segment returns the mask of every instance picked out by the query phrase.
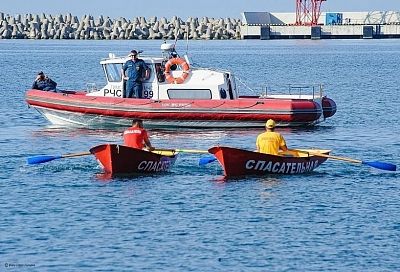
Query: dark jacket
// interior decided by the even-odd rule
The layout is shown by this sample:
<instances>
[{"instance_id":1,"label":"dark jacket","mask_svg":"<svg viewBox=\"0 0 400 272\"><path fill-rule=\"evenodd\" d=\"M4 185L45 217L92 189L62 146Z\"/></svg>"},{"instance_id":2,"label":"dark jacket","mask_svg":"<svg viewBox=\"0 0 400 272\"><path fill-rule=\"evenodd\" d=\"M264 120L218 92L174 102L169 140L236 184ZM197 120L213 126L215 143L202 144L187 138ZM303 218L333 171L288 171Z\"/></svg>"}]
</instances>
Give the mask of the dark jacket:
<instances>
[{"instance_id":1,"label":"dark jacket","mask_svg":"<svg viewBox=\"0 0 400 272\"><path fill-rule=\"evenodd\" d=\"M32 86L32 89L42 90L47 91L52 90L56 90L57 83L49 78L47 77L43 79L41 79L35 80Z\"/></svg>"}]
</instances>

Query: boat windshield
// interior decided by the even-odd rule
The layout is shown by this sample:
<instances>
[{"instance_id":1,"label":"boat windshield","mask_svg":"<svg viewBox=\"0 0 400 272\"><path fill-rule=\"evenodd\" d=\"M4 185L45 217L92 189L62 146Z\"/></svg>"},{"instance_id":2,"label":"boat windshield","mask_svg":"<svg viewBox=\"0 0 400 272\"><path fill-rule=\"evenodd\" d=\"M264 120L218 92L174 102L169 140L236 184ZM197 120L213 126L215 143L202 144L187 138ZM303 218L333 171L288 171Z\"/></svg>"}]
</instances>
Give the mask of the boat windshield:
<instances>
[{"instance_id":1,"label":"boat windshield","mask_svg":"<svg viewBox=\"0 0 400 272\"><path fill-rule=\"evenodd\" d=\"M109 64L105 64L105 70L108 82L121 82L122 78L121 79L121 74L122 64L115 63L111 63Z\"/></svg>"}]
</instances>

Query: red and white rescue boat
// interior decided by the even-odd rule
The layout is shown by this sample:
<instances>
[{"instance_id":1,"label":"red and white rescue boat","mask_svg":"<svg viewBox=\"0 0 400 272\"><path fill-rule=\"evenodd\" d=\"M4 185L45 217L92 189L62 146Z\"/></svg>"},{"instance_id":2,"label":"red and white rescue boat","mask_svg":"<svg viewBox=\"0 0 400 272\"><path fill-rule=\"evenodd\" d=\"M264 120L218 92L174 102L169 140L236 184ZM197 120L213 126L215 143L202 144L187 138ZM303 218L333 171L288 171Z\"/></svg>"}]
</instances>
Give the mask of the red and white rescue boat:
<instances>
[{"instance_id":1,"label":"red and white rescue boat","mask_svg":"<svg viewBox=\"0 0 400 272\"><path fill-rule=\"evenodd\" d=\"M178 154L171 151L157 151L151 152L144 150L128 147L123 145L111 144L103 144L91 148L90 151L96 158L106 173L111 174L121 174L144 173L155 173L168 171L174 164Z\"/></svg>"},{"instance_id":2,"label":"red and white rescue boat","mask_svg":"<svg viewBox=\"0 0 400 272\"><path fill-rule=\"evenodd\" d=\"M132 118L138 118L143 119L146 126L163 128L184 127L196 128L263 127L267 119L274 119L279 126L303 126L316 124L334 115L336 111L336 105L333 100L323 95L321 86L308 86L309 95L304 86L292 86L287 95L279 95L265 94L257 96L239 96L235 78L232 72L205 68L198 68L191 66L187 55L182 58L176 55L174 46L165 43L161 47L164 56L158 57L141 57L146 63L150 70L150 76L144 80L142 92L144 99L126 98L124 88L125 84L120 72L122 65L130 58L126 57L116 57L111 53L109 58L101 61L107 82L106 86L98 90L94 85L91 90L81 91L68 91L48 92L37 90L27 90L26 95L26 100L29 105L37 110L53 124L62 125L72 125L92 127L105 126L129 126ZM296 89L299 94L292 94Z\"/></svg>"},{"instance_id":3,"label":"red and white rescue boat","mask_svg":"<svg viewBox=\"0 0 400 272\"><path fill-rule=\"evenodd\" d=\"M314 154L319 153L326 155L329 155L330 150L321 150L311 149L313 150L302 149L297 152L292 151L284 153L281 155L271 155L229 147L217 146L209 149L208 151L215 156L221 165L224 171L224 175L228 177L232 176L255 175L280 174L298 174L310 172L327 160L327 157L322 157Z\"/></svg>"}]
</instances>

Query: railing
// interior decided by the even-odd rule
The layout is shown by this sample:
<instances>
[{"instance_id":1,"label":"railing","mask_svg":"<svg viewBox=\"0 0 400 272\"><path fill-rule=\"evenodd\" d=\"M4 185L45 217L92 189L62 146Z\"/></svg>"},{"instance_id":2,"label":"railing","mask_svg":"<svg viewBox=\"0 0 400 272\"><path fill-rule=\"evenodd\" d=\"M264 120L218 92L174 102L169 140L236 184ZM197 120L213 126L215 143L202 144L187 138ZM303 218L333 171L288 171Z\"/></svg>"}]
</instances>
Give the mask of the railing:
<instances>
[{"instance_id":1,"label":"railing","mask_svg":"<svg viewBox=\"0 0 400 272\"><path fill-rule=\"evenodd\" d=\"M286 86L286 90L282 91L282 88L277 89L269 87L268 86L264 87L264 91L261 95L260 93L260 98L276 97L281 96L288 95L292 96L296 95L300 98L306 96L311 96L312 98L313 99L322 97L323 93L323 85L321 84L289 84Z\"/></svg>"},{"instance_id":2,"label":"railing","mask_svg":"<svg viewBox=\"0 0 400 272\"><path fill-rule=\"evenodd\" d=\"M276 84L273 88L266 86L261 87L261 93L257 91L260 87L251 87L241 80L239 77L235 76L235 82L239 83L235 85L237 91L242 97L246 95L241 91L241 86L253 93L253 96L256 95L260 98L284 98L293 99L295 95L299 98L308 99L317 99L323 97L323 84L319 83L305 84L288 84L282 85Z\"/></svg>"}]
</instances>

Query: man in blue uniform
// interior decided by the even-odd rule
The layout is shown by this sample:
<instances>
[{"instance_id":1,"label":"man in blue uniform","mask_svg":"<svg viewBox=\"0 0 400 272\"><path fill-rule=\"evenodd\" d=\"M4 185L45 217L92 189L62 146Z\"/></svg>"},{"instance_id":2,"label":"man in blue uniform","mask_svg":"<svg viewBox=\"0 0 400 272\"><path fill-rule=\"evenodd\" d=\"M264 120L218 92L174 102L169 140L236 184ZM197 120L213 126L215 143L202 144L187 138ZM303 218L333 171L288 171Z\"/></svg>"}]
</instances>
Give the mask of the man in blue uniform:
<instances>
[{"instance_id":1,"label":"man in blue uniform","mask_svg":"<svg viewBox=\"0 0 400 272\"><path fill-rule=\"evenodd\" d=\"M143 60L138 58L138 54L136 50L132 50L128 56L132 58L126 62L123 66L121 71L123 79L127 80L126 81L126 90L125 88L126 97L131 98L133 97L138 98L142 98L142 90L143 86L142 85L143 79L147 79L149 76L149 69Z\"/></svg>"}]
</instances>

